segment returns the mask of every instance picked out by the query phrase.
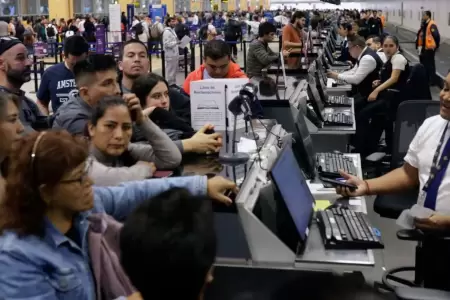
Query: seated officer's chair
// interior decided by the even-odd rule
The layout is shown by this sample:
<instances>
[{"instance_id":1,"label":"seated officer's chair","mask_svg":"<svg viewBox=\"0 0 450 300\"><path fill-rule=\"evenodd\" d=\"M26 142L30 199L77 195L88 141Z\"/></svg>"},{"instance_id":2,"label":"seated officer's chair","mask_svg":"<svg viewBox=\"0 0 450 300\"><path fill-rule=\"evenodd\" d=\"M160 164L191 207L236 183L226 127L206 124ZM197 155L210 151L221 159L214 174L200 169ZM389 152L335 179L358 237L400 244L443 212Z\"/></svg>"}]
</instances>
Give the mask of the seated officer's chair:
<instances>
[{"instance_id":1,"label":"seated officer's chair","mask_svg":"<svg viewBox=\"0 0 450 300\"><path fill-rule=\"evenodd\" d=\"M419 128L426 118L439 114L440 101L424 100L414 100L403 102L399 105L396 118L391 161L390 166L390 170L400 167L403 163L410 144ZM407 209L417 202L418 190L414 190L400 194L379 195L375 200L374 205L374 211L382 217L396 219L404 209ZM380 156L379 160L383 159Z\"/></svg>"}]
</instances>

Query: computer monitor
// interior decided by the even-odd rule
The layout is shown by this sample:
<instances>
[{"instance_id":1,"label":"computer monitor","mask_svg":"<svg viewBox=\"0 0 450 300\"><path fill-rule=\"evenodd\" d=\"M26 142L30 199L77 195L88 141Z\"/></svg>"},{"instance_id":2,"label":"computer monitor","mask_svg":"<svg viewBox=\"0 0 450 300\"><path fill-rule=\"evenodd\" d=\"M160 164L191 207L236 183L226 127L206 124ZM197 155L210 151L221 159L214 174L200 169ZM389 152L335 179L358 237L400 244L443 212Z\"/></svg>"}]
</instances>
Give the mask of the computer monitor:
<instances>
[{"instance_id":1,"label":"computer monitor","mask_svg":"<svg viewBox=\"0 0 450 300\"><path fill-rule=\"evenodd\" d=\"M300 251L304 248L309 232L309 227L313 213L314 199L311 193L301 170L298 165L291 147L287 145L282 150L273 165L270 174L274 184L277 198L282 201L278 201L278 212L281 213L277 219L278 228L279 230L277 234L282 241L296 253ZM283 214L283 211L288 214Z\"/></svg>"},{"instance_id":2,"label":"computer monitor","mask_svg":"<svg viewBox=\"0 0 450 300\"><path fill-rule=\"evenodd\" d=\"M316 86L318 90L320 96L323 102L326 102L329 97L328 96L327 89L325 83L322 78L320 78L319 72L318 70L315 74L316 84L317 84Z\"/></svg>"},{"instance_id":3,"label":"computer monitor","mask_svg":"<svg viewBox=\"0 0 450 300\"><path fill-rule=\"evenodd\" d=\"M316 114L322 122L324 120L322 115L322 111L324 110L324 105L317 89L316 82L314 75L310 74L308 74L308 95L310 102L311 103Z\"/></svg>"},{"instance_id":4,"label":"computer monitor","mask_svg":"<svg viewBox=\"0 0 450 300\"><path fill-rule=\"evenodd\" d=\"M295 141L294 146L294 153L296 157L298 162L304 173L309 179L314 179L316 170L315 167L315 154L313 146L312 138L309 132L308 127L305 120L306 115L304 110L305 108L300 107L299 109L300 111L295 122L295 131L294 135Z\"/></svg>"}]
</instances>

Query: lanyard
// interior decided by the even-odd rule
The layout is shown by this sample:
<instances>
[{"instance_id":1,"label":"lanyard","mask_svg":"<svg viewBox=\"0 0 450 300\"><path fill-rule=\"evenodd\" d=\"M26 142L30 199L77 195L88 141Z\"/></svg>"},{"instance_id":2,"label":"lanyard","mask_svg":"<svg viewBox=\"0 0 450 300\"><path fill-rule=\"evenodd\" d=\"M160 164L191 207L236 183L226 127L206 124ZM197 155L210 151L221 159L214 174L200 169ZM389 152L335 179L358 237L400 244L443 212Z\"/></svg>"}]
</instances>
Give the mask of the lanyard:
<instances>
[{"instance_id":1,"label":"lanyard","mask_svg":"<svg viewBox=\"0 0 450 300\"><path fill-rule=\"evenodd\" d=\"M438 160L439 154L440 153L444 140L448 127L448 122L441 137L433 158L432 165L430 171L429 177L423 189L425 191L427 191L429 187L433 182L436 177L436 174L443 169L443 173L447 169L449 161L448 156L447 158L448 153L445 152L450 152L449 141L447 141L446 147L445 147L440 160L438 164Z\"/></svg>"}]
</instances>

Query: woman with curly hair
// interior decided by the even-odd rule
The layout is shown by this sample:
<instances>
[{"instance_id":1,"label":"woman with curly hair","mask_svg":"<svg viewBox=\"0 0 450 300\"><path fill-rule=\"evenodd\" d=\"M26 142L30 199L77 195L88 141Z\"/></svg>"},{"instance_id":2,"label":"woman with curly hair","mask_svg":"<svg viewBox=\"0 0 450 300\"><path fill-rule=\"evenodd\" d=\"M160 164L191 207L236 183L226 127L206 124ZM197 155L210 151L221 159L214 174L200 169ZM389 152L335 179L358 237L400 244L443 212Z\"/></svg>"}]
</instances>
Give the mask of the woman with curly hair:
<instances>
[{"instance_id":1,"label":"woman with curly hair","mask_svg":"<svg viewBox=\"0 0 450 300\"><path fill-rule=\"evenodd\" d=\"M234 183L221 177L209 178L201 176L155 179L130 182L114 187L93 187L93 182L88 175L89 165L87 161L89 153L87 143L83 138L73 136L65 131L46 131L29 134L19 141L17 149L10 156L11 161L6 180L6 191L4 200L0 202L0 295L6 299L43 299L92 300L99 299L118 287L95 279L98 274L92 266L101 264L102 260L94 260L90 254L91 239L88 234L90 223L89 217L94 213L106 214L122 222L138 204L162 192L175 187L185 188L195 195L205 195L222 202L231 203L224 193L228 189L236 189ZM121 291L108 299L123 298L140 299L132 289L123 283ZM102 269L103 274L123 278L119 269L121 265L113 265L109 274ZM102 289L96 289L100 285Z\"/></svg>"}]
</instances>

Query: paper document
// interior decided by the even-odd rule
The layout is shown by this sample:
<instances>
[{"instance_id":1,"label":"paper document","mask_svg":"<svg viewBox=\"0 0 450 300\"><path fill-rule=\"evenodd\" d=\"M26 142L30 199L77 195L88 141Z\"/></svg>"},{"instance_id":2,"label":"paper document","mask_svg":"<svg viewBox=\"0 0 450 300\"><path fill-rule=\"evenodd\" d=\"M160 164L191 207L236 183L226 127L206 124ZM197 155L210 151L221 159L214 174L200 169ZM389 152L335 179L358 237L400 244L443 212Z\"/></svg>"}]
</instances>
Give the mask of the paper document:
<instances>
[{"instance_id":1,"label":"paper document","mask_svg":"<svg viewBox=\"0 0 450 300\"><path fill-rule=\"evenodd\" d=\"M349 199L349 205L354 206L361 206L362 204L362 203L360 199Z\"/></svg>"},{"instance_id":2,"label":"paper document","mask_svg":"<svg viewBox=\"0 0 450 300\"><path fill-rule=\"evenodd\" d=\"M257 148L256 141L254 140L241 137L241 138L238 144L237 145L237 152L248 153L256 152L257 150Z\"/></svg>"},{"instance_id":3,"label":"paper document","mask_svg":"<svg viewBox=\"0 0 450 300\"><path fill-rule=\"evenodd\" d=\"M206 79L199 81L193 81L190 85L191 95L190 99L191 111L191 121L193 129L198 130L205 124L209 123L215 125L215 131L232 131L234 124L234 116L228 109L228 104L237 96L244 85L250 81L246 79ZM243 113L237 117L236 128L240 129L245 127L245 123L243 117Z\"/></svg>"},{"instance_id":4,"label":"paper document","mask_svg":"<svg viewBox=\"0 0 450 300\"><path fill-rule=\"evenodd\" d=\"M191 39L189 36L184 36L181 40L179 46L179 47L183 49L190 43Z\"/></svg>"},{"instance_id":5,"label":"paper document","mask_svg":"<svg viewBox=\"0 0 450 300\"><path fill-rule=\"evenodd\" d=\"M331 205L331 202L328 200L316 200L315 202L314 211L318 211L325 210Z\"/></svg>"}]
</instances>

